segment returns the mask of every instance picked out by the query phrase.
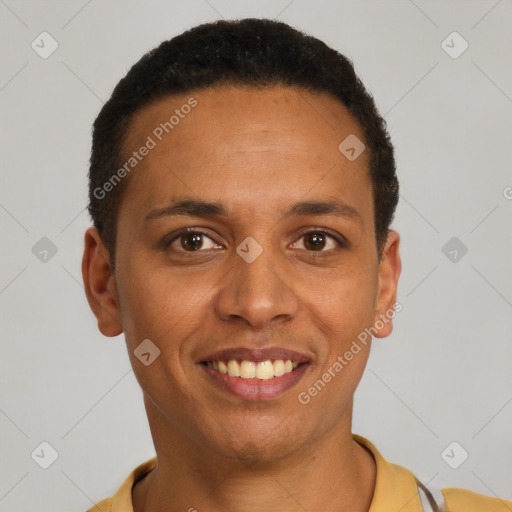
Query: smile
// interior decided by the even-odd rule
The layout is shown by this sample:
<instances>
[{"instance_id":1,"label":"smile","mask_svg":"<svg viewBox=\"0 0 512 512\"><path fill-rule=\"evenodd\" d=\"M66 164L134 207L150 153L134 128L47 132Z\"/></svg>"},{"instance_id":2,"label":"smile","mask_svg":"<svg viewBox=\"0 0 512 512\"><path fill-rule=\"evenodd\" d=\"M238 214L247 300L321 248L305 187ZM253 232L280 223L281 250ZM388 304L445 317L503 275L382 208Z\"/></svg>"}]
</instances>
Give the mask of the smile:
<instances>
[{"instance_id":1,"label":"smile","mask_svg":"<svg viewBox=\"0 0 512 512\"><path fill-rule=\"evenodd\" d=\"M255 401L275 399L297 384L311 365L313 355L299 352L281 347L251 348L241 346L219 350L205 355L197 360L198 366L208 379L207 382L219 390L242 399Z\"/></svg>"},{"instance_id":2,"label":"smile","mask_svg":"<svg viewBox=\"0 0 512 512\"><path fill-rule=\"evenodd\" d=\"M209 368L221 374L243 379L249 379L270 380L284 375L290 373L298 367L300 363L289 359L285 360L281 359L260 361L241 360L229 359L231 360L207 361L203 363Z\"/></svg>"}]
</instances>

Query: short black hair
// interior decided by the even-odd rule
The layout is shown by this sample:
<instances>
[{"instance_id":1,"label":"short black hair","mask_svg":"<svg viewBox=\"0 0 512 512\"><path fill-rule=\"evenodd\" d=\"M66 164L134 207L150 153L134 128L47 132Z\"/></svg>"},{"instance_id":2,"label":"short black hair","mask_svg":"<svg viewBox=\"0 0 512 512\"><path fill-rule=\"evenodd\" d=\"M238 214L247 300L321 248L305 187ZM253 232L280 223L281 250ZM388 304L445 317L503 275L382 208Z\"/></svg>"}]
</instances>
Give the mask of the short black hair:
<instances>
[{"instance_id":1,"label":"short black hair","mask_svg":"<svg viewBox=\"0 0 512 512\"><path fill-rule=\"evenodd\" d=\"M112 187L107 196L98 193L120 167L123 145L131 119L138 110L163 97L195 91L211 86L227 84L260 88L276 86L298 87L308 91L329 93L344 105L361 126L365 137L365 146L370 150L370 169L375 215L375 235L378 252L380 257L398 201L399 190L393 148L384 120L378 112L373 99L357 76L350 60L318 39L277 20L249 18L238 20L221 20L196 26L162 43L145 54L118 83L93 124L92 146L89 174L89 201L88 210L114 263L118 209L127 177Z\"/></svg>"}]
</instances>

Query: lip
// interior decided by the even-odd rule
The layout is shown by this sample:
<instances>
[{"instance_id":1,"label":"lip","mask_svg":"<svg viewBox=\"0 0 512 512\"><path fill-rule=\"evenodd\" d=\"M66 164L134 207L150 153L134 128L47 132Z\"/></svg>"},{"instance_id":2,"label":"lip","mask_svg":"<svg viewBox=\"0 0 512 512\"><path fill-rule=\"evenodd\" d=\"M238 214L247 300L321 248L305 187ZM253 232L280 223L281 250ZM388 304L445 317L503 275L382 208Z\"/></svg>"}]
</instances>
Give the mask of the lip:
<instances>
[{"instance_id":1,"label":"lip","mask_svg":"<svg viewBox=\"0 0 512 512\"><path fill-rule=\"evenodd\" d=\"M225 349L213 352L198 361L199 363L211 361L226 361L233 359L240 361L245 360L256 362L260 362L268 360L285 360L289 359L295 362L302 363L310 363L311 359L304 354L280 347L273 347L258 349L251 349L244 347L232 347L234 348Z\"/></svg>"},{"instance_id":2,"label":"lip","mask_svg":"<svg viewBox=\"0 0 512 512\"><path fill-rule=\"evenodd\" d=\"M275 399L293 387L298 383L310 366L310 362L302 362L296 369L279 377L275 377L267 380L255 379L244 379L240 377L232 377L212 369L203 364L198 364L199 368L216 384L222 389L226 390L237 397L245 400L258 401ZM266 357L264 360L273 358ZM274 359L279 359L282 357L278 357ZM249 360L255 361L253 358Z\"/></svg>"}]
</instances>

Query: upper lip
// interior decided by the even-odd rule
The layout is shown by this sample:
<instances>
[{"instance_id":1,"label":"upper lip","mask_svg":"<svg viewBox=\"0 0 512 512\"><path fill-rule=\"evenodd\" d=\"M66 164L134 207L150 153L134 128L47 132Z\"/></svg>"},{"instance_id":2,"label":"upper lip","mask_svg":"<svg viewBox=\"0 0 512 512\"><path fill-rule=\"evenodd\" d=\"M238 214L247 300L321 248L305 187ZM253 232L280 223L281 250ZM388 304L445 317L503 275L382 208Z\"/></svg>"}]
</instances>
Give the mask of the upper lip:
<instances>
[{"instance_id":1,"label":"upper lip","mask_svg":"<svg viewBox=\"0 0 512 512\"><path fill-rule=\"evenodd\" d=\"M237 360L244 360L256 362L260 362L268 360L291 360L298 363L309 362L310 358L304 354L291 350L280 347L273 347L253 349L243 347L234 347L213 352L205 357L200 359L200 362L217 361L227 361L232 359Z\"/></svg>"}]
</instances>

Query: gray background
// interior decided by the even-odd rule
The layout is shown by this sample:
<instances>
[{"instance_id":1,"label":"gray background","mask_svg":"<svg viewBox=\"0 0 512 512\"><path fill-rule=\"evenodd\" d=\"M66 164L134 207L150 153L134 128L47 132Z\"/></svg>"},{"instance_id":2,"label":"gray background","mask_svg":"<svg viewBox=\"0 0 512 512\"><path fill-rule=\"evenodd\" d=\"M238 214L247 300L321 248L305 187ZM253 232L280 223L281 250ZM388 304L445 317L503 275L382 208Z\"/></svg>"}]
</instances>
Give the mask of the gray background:
<instances>
[{"instance_id":1,"label":"gray background","mask_svg":"<svg viewBox=\"0 0 512 512\"><path fill-rule=\"evenodd\" d=\"M117 82L140 56L155 45L200 22L248 16L278 18L318 37L353 59L358 73L374 96L395 143L402 196L394 226L402 233L403 272L398 294L404 310L397 316L393 336L375 341L369 364L357 393L353 431L369 438L388 460L401 464L434 487L461 486L485 494L512 499L512 392L510 335L512 330L511 213L512 5L510 1L385 1L379 2L277 1L239 2L218 0L130 2L99 1L35 2L0 0L0 34L3 64L0 74L1 133L2 137L0 216L4 249L1 253L0 304L3 324L0 369L0 510L81 511L114 492L134 467L154 455L140 390L131 370L123 337L105 338L98 332L84 295L80 267L84 231L90 223L85 207L91 123ZM30 456L43 440L51 444L58 453L57 461L43 470ZM44 30L60 44L56 52L44 60L30 46ZM469 48L455 60L440 45L455 30L469 43ZM470 457L455 470L440 455L453 440L460 444L447 452L453 466L466 450ZM454 236L469 249L454 262L453 248L441 249ZM58 250L41 261L44 245L46 236ZM459 50L461 40L447 43Z\"/></svg>"}]
</instances>

